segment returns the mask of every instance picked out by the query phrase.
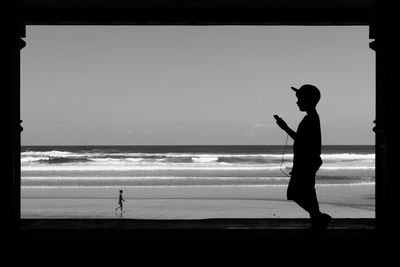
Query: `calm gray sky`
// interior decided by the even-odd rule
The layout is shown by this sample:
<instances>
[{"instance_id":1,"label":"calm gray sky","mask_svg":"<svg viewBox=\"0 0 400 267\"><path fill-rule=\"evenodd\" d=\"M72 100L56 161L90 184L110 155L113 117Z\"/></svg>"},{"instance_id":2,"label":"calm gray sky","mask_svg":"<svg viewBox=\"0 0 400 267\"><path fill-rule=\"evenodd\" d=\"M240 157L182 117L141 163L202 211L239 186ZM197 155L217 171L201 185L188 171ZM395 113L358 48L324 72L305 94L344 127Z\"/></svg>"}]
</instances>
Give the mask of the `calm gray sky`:
<instances>
[{"instance_id":1,"label":"calm gray sky","mask_svg":"<svg viewBox=\"0 0 400 267\"><path fill-rule=\"evenodd\" d=\"M22 50L21 87L21 115L23 122L22 145L263 145L284 144L286 136L275 124L272 114L279 114L294 130L304 115L296 106L296 98L290 87L309 83L317 86L323 95L317 109L320 114L323 138L323 144L374 144L373 125L375 105L375 54L369 49L368 26L344 26L340 27L322 26L304 27L278 26L39 26L29 26L27 30L27 46Z\"/></svg>"}]
</instances>

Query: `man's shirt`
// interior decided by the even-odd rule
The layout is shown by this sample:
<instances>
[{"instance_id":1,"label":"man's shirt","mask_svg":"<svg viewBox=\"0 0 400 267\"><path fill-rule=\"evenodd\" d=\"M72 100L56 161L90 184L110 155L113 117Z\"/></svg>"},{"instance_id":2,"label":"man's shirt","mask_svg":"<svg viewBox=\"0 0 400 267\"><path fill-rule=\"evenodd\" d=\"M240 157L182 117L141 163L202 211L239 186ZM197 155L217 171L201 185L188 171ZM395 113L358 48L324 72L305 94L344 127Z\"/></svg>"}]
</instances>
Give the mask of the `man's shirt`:
<instances>
[{"instance_id":1,"label":"man's shirt","mask_svg":"<svg viewBox=\"0 0 400 267\"><path fill-rule=\"evenodd\" d=\"M300 123L296 133L296 137L294 141L293 150L294 151L292 174L304 173L311 173L315 174L321 165L322 161L320 156L321 152L321 132L319 116L317 112L312 112L314 113L307 114Z\"/></svg>"}]
</instances>

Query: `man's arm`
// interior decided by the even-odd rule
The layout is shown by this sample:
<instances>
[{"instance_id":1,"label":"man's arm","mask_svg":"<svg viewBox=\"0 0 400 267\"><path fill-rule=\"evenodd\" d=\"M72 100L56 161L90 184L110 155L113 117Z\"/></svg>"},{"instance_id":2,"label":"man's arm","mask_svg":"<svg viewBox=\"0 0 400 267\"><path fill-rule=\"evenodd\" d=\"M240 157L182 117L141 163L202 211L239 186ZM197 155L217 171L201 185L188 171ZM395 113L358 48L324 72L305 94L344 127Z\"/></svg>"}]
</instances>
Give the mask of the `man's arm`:
<instances>
[{"instance_id":1,"label":"man's arm","mask_svg":"<svg viewBox=\"0 0 400 267\"><path fill-rule=\"evenodd\" d=\"M296 132L291 129L291 128L286 125L286 128L283 129L294 141L296 137Z\"/></svg>"},{"instance_id":2,"label":"man's arm","mask_svg":"<svg viewBox=\"0 0 400 267\"><path fill-rule=\"evenodd\" d=\"M283 130L294 140L295 140L296 136L296 132L291 129L286 123L283 119L276 115L273 117L275 117L277 125Z\"/></svg>"}]
</instances>

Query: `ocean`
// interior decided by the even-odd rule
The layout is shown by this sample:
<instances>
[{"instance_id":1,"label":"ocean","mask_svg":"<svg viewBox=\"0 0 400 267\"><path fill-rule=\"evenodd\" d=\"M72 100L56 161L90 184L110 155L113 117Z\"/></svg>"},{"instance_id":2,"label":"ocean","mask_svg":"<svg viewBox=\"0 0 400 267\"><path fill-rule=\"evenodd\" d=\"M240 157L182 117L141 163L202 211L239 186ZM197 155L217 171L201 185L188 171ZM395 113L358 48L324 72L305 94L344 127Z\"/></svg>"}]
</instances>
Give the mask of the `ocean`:
<instances>
[{"instance_id":1,"label":"ocean","mask_svg":"<svg viewBox=\"0 0 400 267\"><path fill-rule=\"evenodd\" d=\"M293 152L291 146L285 150L285 146L23 146L21 156L21 188L58 188L91 187L118 188L150 186L159 187L238 186L286 186L289 180L288 174L292 165ZM323 146L321 155L323 164L317 174L316 184L322 186L375 184L375 157L374 146Z\"/></svg>"}]
</instances>

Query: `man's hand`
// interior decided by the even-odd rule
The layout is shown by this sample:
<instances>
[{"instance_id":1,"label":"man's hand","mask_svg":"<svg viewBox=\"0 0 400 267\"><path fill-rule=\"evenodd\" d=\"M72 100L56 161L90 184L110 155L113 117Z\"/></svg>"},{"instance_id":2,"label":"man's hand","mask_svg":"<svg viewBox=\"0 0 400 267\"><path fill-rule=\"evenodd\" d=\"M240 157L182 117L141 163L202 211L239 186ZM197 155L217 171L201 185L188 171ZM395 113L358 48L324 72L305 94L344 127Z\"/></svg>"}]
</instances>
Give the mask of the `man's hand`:
<instances>
[{"instance_id":1,"label":"man's hand","mask_svg":"<svg viewBox=\"0 0 400 267\"><path fill-rule=\"evenodd\" d=\"M296 132L291 129L290 128L283 119L278 116L279 115L274 115L274 117L276 120L277 125L283 130L294 140L296 139Z\"/></svg>"},{"instance_id":2,"label":"man's hand","mask_svg":"<svg viewBox=\"0 0 400 267\"><path fill-rule=\"evenodd\" d=\"M284 130L288 129L288 126L284 120L277 115L274 115L274 117L276 120L277 125L282 129Z\"/></svg>"}]
</instances>

